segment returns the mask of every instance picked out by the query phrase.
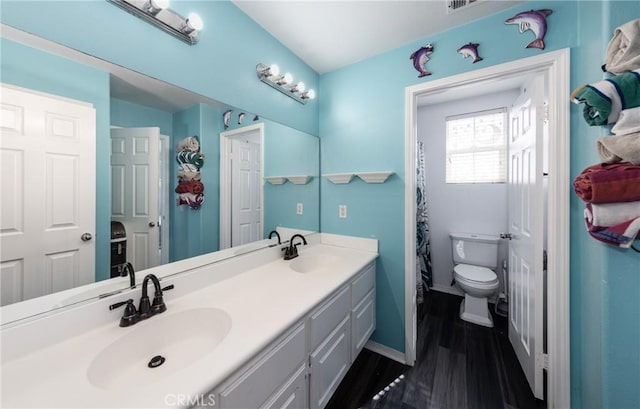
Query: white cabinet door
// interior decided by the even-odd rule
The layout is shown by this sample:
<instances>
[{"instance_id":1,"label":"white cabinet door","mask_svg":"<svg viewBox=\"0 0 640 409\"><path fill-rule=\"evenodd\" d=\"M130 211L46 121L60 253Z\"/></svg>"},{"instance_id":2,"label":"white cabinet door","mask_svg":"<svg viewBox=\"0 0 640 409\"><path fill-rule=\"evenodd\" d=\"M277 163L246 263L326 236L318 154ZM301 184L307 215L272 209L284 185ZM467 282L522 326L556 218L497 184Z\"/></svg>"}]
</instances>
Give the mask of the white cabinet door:
<instances>
[{"instance_id":1,"label":"white cabinet door","mask_svg":"<svg viewBox=\"0 0 640 409\"><path fill-rule=\"evenodd\" d=\"M346 316L338 326L331 334L311 355L310 361L311 367L310 398L310 404L311 408L323 409L337 388L340 382L350 367L351 359L351 336L350 317Z\"/></svg>"},{"instance_id":2,"label":"white cabinet door","mask_svg":"<svg viewBox=\"0 0 640 409\"><path fill-rule=\"evenodd\" d=\"M288 381L261 409L303 409L308 408L308 395L307 372L306 361L298 369Z\"/></svg>"},{"instance_id":3,"label":"white cabinet door","mask_svg":"<svg viewBox=\"0 0 640 409\"><path fill-rule=\"evenodd\" d=\"M261 407L286 383L290 376L299 366L305 362L307 354L306 341L306 329L305 325L300 325L287 336L269 348L266 353L256 362L249 365L248 369L240 371L241 375L222 386L219 398L220 408L231 408L236 409L257 408Z\"/></svg>"},{"instance_id":4,"label":"white cabinet door","mask_svg":"<svg viewBox=\"0 0 640 409\"><path fill-rule=\"evenodd\" d=\"M356 306L352 313L352 352L351 361L353 362L368 340L374 331L376 326L375 295L375 289L372 289L364 298L358 306Z\"/></svg>"}]
</instances>

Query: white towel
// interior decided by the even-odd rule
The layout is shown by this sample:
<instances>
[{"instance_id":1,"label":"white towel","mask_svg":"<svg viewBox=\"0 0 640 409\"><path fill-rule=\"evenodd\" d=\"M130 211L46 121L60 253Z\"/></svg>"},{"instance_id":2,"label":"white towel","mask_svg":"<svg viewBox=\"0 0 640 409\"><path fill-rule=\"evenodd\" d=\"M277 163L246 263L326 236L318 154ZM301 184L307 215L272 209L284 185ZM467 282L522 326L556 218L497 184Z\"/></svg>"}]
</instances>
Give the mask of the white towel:
<instances>
[{"instance_id":1,"label":"white towel","mask_svg":"<svg viewBox=\"0 0 640 409\"><path fill-rule=\"evenodd\" d=\"M191 171L179 170L177 173L177 178L182 181L201 180L201 173L198 171L194 171L196 172Z\"/></svg>"},{"instance_id":2,"label":"white towel","mask_svg":"<svg viewBox=\"0 0 640 409\"><path fill-rule=\"evenodd\" d=\"M614 226L635 219L640 218L640 201L636 201L634 202L606 203L602 204L587 204L587 211L585 211L585 215L593 226L607 227Z\"/></svg>"},{"instance_id":3,"label":"white towel","mask_svg":"<svg viewBox=\"0 0 640 409\"><path fill-rule=\"evenodd\" d=\"M199 151L200 147L198 139L196 136L192 136L183 139L179 141L176 148L178 152L184 151L197 152Z\"/></svg>"},{"instance_id":4,"label":"white towel","mask_svg":"<svg viewBox=\"0 0 640 409\"><path fill-rule=\"evenodd\" d=\"M613 135L597 139L596 143L597 147L597 151L601 159L605 163L613 163L622 161L629 162L634 165L640 165L640 132L623 135Z\"/></svg>"},{"instance_id":5,"label":"white towel","mask_svg":"<svg viewBox=\"0 0 640 409\"><path fill-rule=\"evenodd\" d=\"M627 109L621 111L618 119L612 129L612 132L617 135L623 135L640 132L640 107L633 108Z\"/></svg>"},{"instance_id":6,"label":"white towel","mask_svg":"<svg viewBox=\"0 0 640 409\"><path fill-rule=\"evenodd\" d=\"M629 71L635 70L640 68L640 19L634 19L616 28L613 36L608 45L606 52L606 60L605 69L611 73L618 74Z\"/></svg>"}]
</instances>

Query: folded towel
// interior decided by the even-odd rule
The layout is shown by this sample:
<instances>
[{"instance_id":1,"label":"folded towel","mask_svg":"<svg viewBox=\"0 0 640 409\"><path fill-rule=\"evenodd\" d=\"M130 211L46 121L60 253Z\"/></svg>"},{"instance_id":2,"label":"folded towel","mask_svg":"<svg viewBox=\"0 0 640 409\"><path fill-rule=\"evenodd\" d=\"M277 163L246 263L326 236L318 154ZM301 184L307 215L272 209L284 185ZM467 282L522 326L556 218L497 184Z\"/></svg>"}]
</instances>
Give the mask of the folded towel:
<instances>
[{"instance_id":1,"label":"folded towel","mask_svg":"<svg viewBox=\"0 0 640 409\"><path fill-rule=\"evenodd\" d=\"M586 121L590 126L612 124L617 121L621 111L627 109L640 106L640 69L624 73L605 80L577 88L572 94L572 102L579 104L584 103L583 116Z\"/></svg>"},{"instance_id":2,"label":"folded towel","mask_svg":"<svg viewBox=\"0 0 640 409\"><path fill-rule=\"evenodd\" d=\"M195 165L187 163L179 163L178 168L178 173L180 173L180 171L196 173L199 173L199 169L200 168Z\"/></svg>"},{"instance_id":3,"label":"folded towel","mask_svg":"<svg viewBox=\"0 0 640 409\"><path fill-rule=\"evenodd\" d=\"M634 165L640 165L640 132L637 133L617 136L616 135L600 138L596 141L598 153L603 162L608 163L623 162L629 162Z\"/></svg>"},{"instance_id":4,"label":"folded towel","mask_svg":"<svg viewBox=\"0 0 640 409\"><path fill-rule=\"evenodd\" d=\"M623 135L640 132L640 107L635 107L637 108L632 108L621 111L618 120L612 129L612 132L617 135Z\"/></svg>"},{"instance_id":5,"label":"folded towel","mask_svg":"<svg viewBox=\"0 0 640 409\"><path fill-rule=\"evenodd\" d=\"M613 36L608 45L606 52L606 61L604 69L612 73L618 74L623 72L635 70L640 68L640 19L634 19L616 28Z\"/></svg>"},{"instance_id":6,"label":"folded towel","mask_svg":"<svg viewBox=\"0 0 640 409\"><path fill-rule=\"evenodd\" d=\"M203 166L204 162L204 154L197 152L190 152L184 151L178 153L176 157L177 163L182 164L189 164L193 165L199 169Z\"/></svg>"},{"instance_id":7,"label":"folded towel","mask_svg":"<svg viewBox=\"0 0 640 409\"><path fill-rule=\"evenodd\" d=\"M626 221L615 226L601 227L592 225L589 220L589 210L585 208L585 224L590 235L597 240L624 248L629 248L640 233L640 217Z\"/></svg>"},{"instance_id":8,"label":"folded towel","mask_svg":"<svg viewBox=\"0 0 640 409\"><path fill-rule=\"evenodd\" d=\"M193 136L185 138L178 142L176 149L178 152L183 151L197 152L200 150L200 146L199 141L197 136Z\"/></svg>"},{"instance_id":9,"label":"folded towel","mask_svg":"<svg viewBox=\"0 0 640 409\"><path fill-rule=\"evenodd\" d=\"M190 171L180 170L177 172L177 176L178 180L182 181L199 180L201 179L201 173L198 171Z\"/></svg>"},{"instance_id":10,"label":"folded towel","mask_svg":"<svg viewBox=\"0 0 640 409\"><path fill-rule=\"evenodd\" d=\"M632 202L613 203L593 204L589 203L586 205L585 218L588 215L589 222L594 226L601 227L608 227L617 225L640 217L640 201L636 201Z\"/></svg>"},{"instance_id":11,"label":"folded towel","mask_svg":"<svg viewBox=\"0 0 640 409\"><path fill-rule=\"evenodd\" d=\"M204 192L204 186L201 181L195 180L185 180L179 182L175 189L175 192L180 194L184 193L188 193L199 194Z\"/></svg>"},{"instance_id":12,"label":"folded towel","mask_svg":"<svg viewBox=\"0 0 640 409\"><path fill-rule=\"evenodd\" d=\"M599 164L591 166L582 171L576 178L574 182L574 188L576 195L586 202L591 203L608 203L640 201L640 167L626 162L621 162L612 164Z\"/></svg>"},{"instance_id":13,"label":"folded towel","mask_svg":"<svg viewBox=\"0 0 640 409\"><path fill-rule=\"evenodd\" d=\"M202 194L185 193L178 195L177 202L177 206L184 205L188 205L191 209L196 210L200 208L204 201L204 195Z\"/></svg>"}]
</instances>

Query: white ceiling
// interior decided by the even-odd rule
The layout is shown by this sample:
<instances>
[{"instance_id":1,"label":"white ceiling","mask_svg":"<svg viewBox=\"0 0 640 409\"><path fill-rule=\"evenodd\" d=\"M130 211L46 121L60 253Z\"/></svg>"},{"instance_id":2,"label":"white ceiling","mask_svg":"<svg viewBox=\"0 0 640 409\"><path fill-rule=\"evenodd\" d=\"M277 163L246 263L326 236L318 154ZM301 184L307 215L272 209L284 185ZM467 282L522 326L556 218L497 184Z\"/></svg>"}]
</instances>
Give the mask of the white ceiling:
<instances>
[{"instance_id":1,"label":"white ceiling","mask_svg":"<svg viewBox=\"0 0 640 409\"><path fill-rule=\"evenodd\" d=\"M415 41L503 10L524 1L484 0L478 1L447 15L447 2L443 0L424 0L402 1L380 0L330 1L307 0L285 1L261 0L232 0L240 9L320 74L325 73Z\"/></svg>"}]
</instances>

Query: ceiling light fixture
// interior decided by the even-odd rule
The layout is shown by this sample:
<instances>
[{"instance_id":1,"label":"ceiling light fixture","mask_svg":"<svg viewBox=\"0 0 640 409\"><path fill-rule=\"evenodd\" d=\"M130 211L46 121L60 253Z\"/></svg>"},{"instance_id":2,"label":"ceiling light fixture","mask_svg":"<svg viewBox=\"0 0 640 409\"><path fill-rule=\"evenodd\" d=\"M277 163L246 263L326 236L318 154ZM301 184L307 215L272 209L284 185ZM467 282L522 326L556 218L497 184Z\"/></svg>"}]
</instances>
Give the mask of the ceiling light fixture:
<instances>
[{"instance_id":1,"label":"ceiling light fixture","mask_svg":"<svg viewBox=\"0 0 640 409\"><path fill-rule=\"evenodd\" d=\"M259 63L256 68L257 76L259 80L286 95L305 105L309 99L314 99L316 95L314 89L306 90L305 82L299 82L290 86L293 82L293 77L290 73L286 73L283 75L279 75L279 67L274 64L269 66Z\"/></svg>"},{"instance_id":2,"label":"ceiling light fixture","mask_svg":"<svg viewBox=\"0 0 640 409\"><path fill-rule=\"evenodd\" d=\"M204 26L202 19L197 14L193 13L189 14L188 18L185 18L168 7L169 5L169 0L106 0L122 9L191 45L196 44L199 40L198 36L199 32Z\"/></svg>"}]
</instances>

